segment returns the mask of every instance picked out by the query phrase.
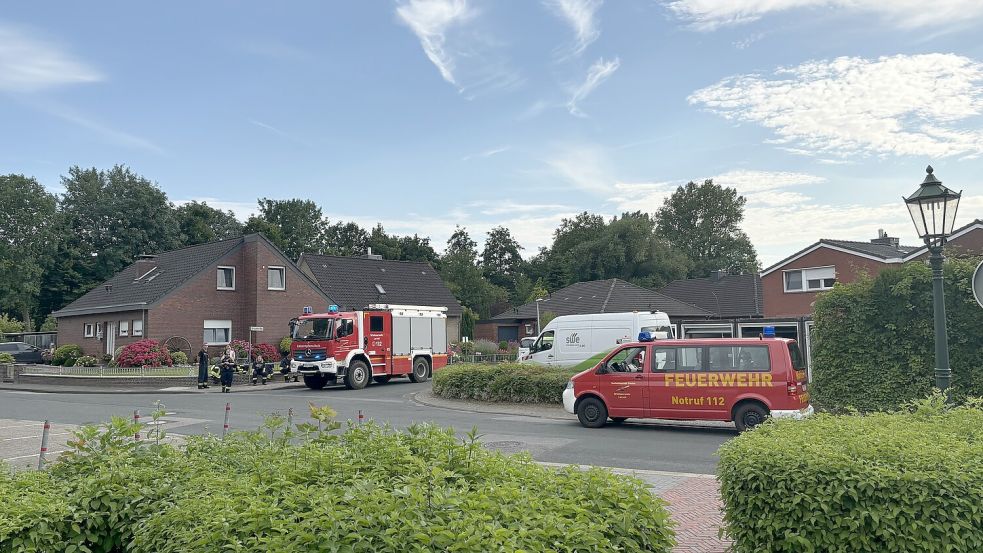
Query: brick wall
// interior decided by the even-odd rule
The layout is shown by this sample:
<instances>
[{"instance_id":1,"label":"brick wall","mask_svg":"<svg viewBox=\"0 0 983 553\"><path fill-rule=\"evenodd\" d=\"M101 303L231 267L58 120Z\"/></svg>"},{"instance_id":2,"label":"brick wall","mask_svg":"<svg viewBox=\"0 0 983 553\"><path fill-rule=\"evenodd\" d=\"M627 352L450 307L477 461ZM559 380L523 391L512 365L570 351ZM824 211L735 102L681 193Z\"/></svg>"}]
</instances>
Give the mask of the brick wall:
<instances>
[{"instance_id":1,"label":"brick wall","mask_svg":"<svg viewBox=\"0 0 983 553\"><path fill-rule=\"evenodd\" d=\"M143 339L143 337L132 337L133 321L142 319L144 311L126 311L122 312L64 317L59 318L56 345L78 344L87 355L98 357L106 353L106 334L109 322L116 325L115 338L115 348ZM128 337L119 336L118 322L129 321ZM84 324L93 324L93 337L84 337ZM102 324L103 332L103 340L96 338L96 323ZM148 323L144 321L144 337L148 335Z\"/></svg>"},{"instance_id":2,"label":"brick wall","mask_svg":"<svg viewBox=\"0 0 983 553\"><path fill-rule=\"evenodd\" d=\"M265 242L256 242L246 243L247 256L253 256L253 275L256 312L254 320L256 326L263 326L265 331L254 334L256 343L265 343L278 344L281 338L289 334L288 323L290 319L301 315L305 306L311 306L315 312L323 312L327 310L328 302L310 283L293 264L285 262L284 258L267 246ZM285 267L285 290L269 290L267 269L272 266Z\"/></svg>"},{"instance_id":3,"label":"brick wall","mask_svg":"<svg viewBox=\"0 0 983 553\"><path fill-rule=\"evenodd\" d=\"M950 240L947 244L945 250L945 255L949 256L966 255L979 255L983 254L983 229L973 229L965 234L956 238ZM916 258L918 260L927 260L930 255L926 252Z\"/></svg>"}]
</instances>

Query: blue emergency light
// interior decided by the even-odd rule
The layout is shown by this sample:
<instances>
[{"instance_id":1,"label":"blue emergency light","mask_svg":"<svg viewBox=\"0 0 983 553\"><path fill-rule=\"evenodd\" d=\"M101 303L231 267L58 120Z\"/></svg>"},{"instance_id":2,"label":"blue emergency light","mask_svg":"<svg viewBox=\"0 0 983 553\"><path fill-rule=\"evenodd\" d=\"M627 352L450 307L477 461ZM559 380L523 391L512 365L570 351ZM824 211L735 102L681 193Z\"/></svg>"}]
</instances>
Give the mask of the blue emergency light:
<instances>
[{"instance_id":1,"label":"blue emergency light","mask_svg":"<svg viewBox=\"0 0 983 553\"><path fill-rule=\"evenodd\" d=\"M328 312L331 313L337 313L339 310L339 306L337 305L330 305L328 308Z\"/></svg>"},{"instance_id":2,"label":"blue emergency light","mask_svg":"<svg viewBox=\"0 0 983 553\"><path fill-rule=\"evenodd\" d=\"M313 312L313 310L311 306L305 306L303 309L303 314L307 315L308 314L312 314Z\"/></svg>"},{"instance_id":3,"label":"blue emergency light","mask_svg":"<svg viewBox=\"0 0 983 553\"><path fill-rule=\"evenodd\" d=\"M641 331L638 336L638 342L650 342L654 340L651 332L647 331Z\"/></svg>"},{"instance_id":4,"label":"blue emergency light","mask_svg":"<svg viewBox=\"0 0 983 553\"><path fill-rule=\"evenodd\" d=\"M763 329L763 336L765 337L772 338L776 337L775 328L774 326L764 326Z\"/></svg>"}]
</instances>

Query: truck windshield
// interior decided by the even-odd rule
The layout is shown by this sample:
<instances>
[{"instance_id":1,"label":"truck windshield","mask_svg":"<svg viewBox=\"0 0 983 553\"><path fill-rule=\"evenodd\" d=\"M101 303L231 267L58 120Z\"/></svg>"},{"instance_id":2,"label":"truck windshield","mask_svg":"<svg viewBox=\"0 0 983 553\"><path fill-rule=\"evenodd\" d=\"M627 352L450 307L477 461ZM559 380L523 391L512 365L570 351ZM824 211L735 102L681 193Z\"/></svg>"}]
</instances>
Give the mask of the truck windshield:
<instances>
[{"instance_id":1,"label":"truck windshield","mask_svg":"<svg viewBox=\"0 0 983 553\"><path fill-rule=\"evenodd\" d=\"M300 319L294 329L293 339L301 340L324 340L333 337L334 319L322 318Z\"/></svg>"}]
</instances>

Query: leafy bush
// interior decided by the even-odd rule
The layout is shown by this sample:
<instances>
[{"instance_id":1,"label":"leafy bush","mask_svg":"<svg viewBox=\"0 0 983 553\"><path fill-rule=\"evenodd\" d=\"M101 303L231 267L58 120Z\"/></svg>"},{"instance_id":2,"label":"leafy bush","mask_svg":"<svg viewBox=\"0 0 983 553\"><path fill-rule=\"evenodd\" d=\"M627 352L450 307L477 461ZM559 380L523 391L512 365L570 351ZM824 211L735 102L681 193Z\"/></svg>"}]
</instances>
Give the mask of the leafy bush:
<instances>
[{"instance_id":1,"label":"leafy bush","mask_svg":"<svg viewBox=\"0 0 983 553\"><path fill-rule=\"evenodd\" d=\"M190 437L183 448L132 442L135 425L117 417L102 430L84 427L72 443L75 450L55 463L50 474L25 473L16 485L0 478L0 551L75 551L147 553L258 551L293 553L329 551L417 552L557 551L669 552L675 540L664 504L641 481L602 470L552 469L537 465L528 455L508 456L481 448L475 432L458 441L453 431L420 424L400 433L373 424L351 425L342 436L329 433L338 427L324 408L312 408L312 414L328 426L297 425L304 438L296 444L297 432L286 433L284 417L269 417L261 432L231 434L224 441L213 437Z\"/></svg>"},{"instance_id":2,"label":"leafy bush","mask_svg":"<svg viewBox=\"0 0 983 553\"><path fill-rule=\"evenodd\" d=\"M499 344L496 343L489 340L479 339L471 342L474 353L479 353L485 355L497 354L499 351Z\"/></svg>"},{"instance_id":3,"label":"leafy bush","mask_svg":"<svg viewBox=\"0 0 983 553\"><path fill-rule=\"evenodd\" d=\"M499 351L507 351L509 346L509 342L505 340L503 340L499 342L498 347Z\"/></svg>"},{"instance_id":4,"label":"leafy bush","mask_svg":"<svg viewBox=\"0 0 983 553\"><path fill-rule=\"evenodd\" d=\"M530 403L562 403L562 393L570 377L578 372L571 369L546 367L541 365L510 363L494 364L476 364L465 363L451 365L434 373L433 392L437 396L454 399L468 399L497 402Z\"/></svg>"},{"instance_id":5,"label":"leafy bush","mask_svg":"<svg viewBox=\"0 0 983 553\"><path fill-rule=\"evenodd\" d=\"M718 473L725 510L724 522L738 552L813 552L826 551L875 552L904 552L983 551L983 401L947 410L938 395L905 412L842 416L825 414L803 421L773 421L722 445Z\"/></svg>"},{"instance_id":6,"label":"leafy bush","mask_svg":"<svg viewBox=\"0 0 983 553\"><path fill-rule=\"evenodd\" d=\"M24 323L4 313L0 313L0 333L13 333L22 332L25 330Z\"/></svg>"},{"instance_id":7,"label":"leafy bush","mask_svg":"<svg viewBox=\"0 0 983 553\"><path fill-rule=\"evenodd\" d=\"M68 344L57 347L52 358L52 364L59 366L74 366L74 365L78 358L83 356L84 352L81 347L75 344Z\"/></svg>"},{"instance_id":8,"label":"leafy bush","mask_svg":"<svg viewBox=\"0 0 983 553\"><path fill-rule=\"evenodd\" d=\"M148 366L152 367L169 366L173 364L172 358L166 347L156 340L150 339L145 339L124 346L117 358L117 362L120 367L139 367Z\"/></svg>"},{"instance_id":9,"label":"leafy bush","mask_svg":"<svg viewBox=\"0 0 983 553\"><path fill-rule=\"evenodd\" d=\"M98 366L99 360L92 356L84 355L76 360L73 366L80 367L93 367Z\"/></svg>"},{"instance_id":10,"label":"leafy bush","mask_svg":"<svg viewBox=\"0 0 983 553\"><path fill-rule=\"evenodd\" d=\"M187 354L180 350L178 351L170 353L173 364L178 365L188 365L188 358Z\"/></svg>"},{"instance_id":11,"label":"leafy bush","mask_svg":"<svg viewBox=\"0 0 983 553\"><path fill-rule=\"evenodd\" d=\"M280 355L276 347L270 344L261 343L259 344L251 344L245 340L233 340L230 344L233 349L236 353L237 362L241 363L250 360L250 352L252 359L261 354L266 362L276 362L280 360Z\"/></svg>"},{"instance_id":12,"label":"leafy bush","mask_svg":"<svg viewBox=\"0 0 983 553\"><path fill-rule=\"evenodd\" d=\"M838 411L852 407L863 411L896 409L903 403L926 396L934 384L934 338L931 269L922 263L909 263L897 269L884 270L875 278L864 278L852 284L839 284L832 290L821 294L816 302L813 336L813 385L809 388L814 402L823 409ZM978 260L952 259L945 264L945 294L953 384L957 397L983 396L983 311L972 296L971 281Z\"/></svg>"},{"instance_id":13,"label":"leafy bush","mask_svg":"<svg viewBox=\"0 0 983 553\"><path fill-rule=\"evenodd\" d=\"M281 355L289 355L290 351L290 348L292 344L292 338L288 336L281 339L278 345L278 348Z\"/></svg>"},{"instance_id":14,"label":"leafy bush","mask_svg":"<svg viewBox=\"0 0 983 553\"><path fill-rule=\"evenodd\" d=\"M458 353L462 355L473 355L475 350L473 341L469 341L465 342L461 342L451 347Z\"/></svg>"},{"instance_id":15,"label":"leafy bush","mask_svg":"<svg viewBox=\"0 0 983 553\"><path fill-rule=\"evenodd\" d=\"M5 352L0 352L0 364L11 364L15 363L15 359L13 355L9 353Z\"/></svg>"}]
</instances>

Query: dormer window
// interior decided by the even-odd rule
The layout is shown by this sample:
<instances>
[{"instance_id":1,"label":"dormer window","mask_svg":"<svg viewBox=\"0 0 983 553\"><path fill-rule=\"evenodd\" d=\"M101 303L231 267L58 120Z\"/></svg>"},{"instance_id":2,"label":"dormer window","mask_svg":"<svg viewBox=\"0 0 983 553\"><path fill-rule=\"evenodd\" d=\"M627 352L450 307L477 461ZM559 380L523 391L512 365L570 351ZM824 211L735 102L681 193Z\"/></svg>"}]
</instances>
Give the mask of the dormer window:
<instances>
[{"instance_id":1,"label":"dormer window","mask_svg":"<svg viewBox=\"0 0 983 553\"><path fill-rule=\"evenodd\" d=\"M230 266L220 266L217 270L217 290L235 290L235 268Z\"/></svg>"}]
</instances>

